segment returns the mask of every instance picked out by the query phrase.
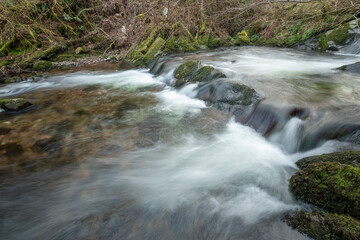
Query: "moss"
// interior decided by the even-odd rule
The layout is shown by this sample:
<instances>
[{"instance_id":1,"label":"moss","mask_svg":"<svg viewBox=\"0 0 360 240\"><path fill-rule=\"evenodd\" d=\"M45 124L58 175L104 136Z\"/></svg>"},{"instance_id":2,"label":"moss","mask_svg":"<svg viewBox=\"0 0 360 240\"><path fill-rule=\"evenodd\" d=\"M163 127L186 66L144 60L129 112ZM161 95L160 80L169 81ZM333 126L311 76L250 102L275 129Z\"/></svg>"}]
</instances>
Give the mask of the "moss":
<instances>
[{"instance_id":1,"label":"moss","mask_svg":"<svg viewBox=\"0 0 360 240\"><path fill-rule=\"evenodd\" d=\"M52 68L52 63L50 61L46 61L43 60L35 62L32 68L32 70L37 71L39 71L48 70Z\"/></svg>"},{"instance_id":2,"label":"moss","mask_svg":"<svg viewBox=\"0 0 360 240\"><path fill-rule=\"evenodd\" d=\"M77 56L73 54L61 54L59 55L53 60L58 61L70 61L68 60L72 61L76 61L79 56Z\"/></svg>"},{"instance_id":3,"label":"moss","mask_svg":"<svg viewBox=\"0 0 360 240\"><path fill-rule=\"evenodd\" d=\"M185 36L181 35L182 36L173 36L169 38L166 42L166 44L164 50L165 53L177 53L192 52L197 50L198 48L198 42L194 41L191 39Z\"/></svg>"},{"instance_id":4,"label":"moss","mask_svg":"<svg viewBox=\"0 0 360 240\"><path fill-rule=\"evenodd\" d=\"M360 166L360 152L358 151L346 151L344 152L339 152L327 154L325 154L318 156L313 156L305 158L302 159L296 162L297 166L301 169L305 168L311 164L321 162L337 162L342 164L346 164L356 166Z\"/></svg>"},{"instance_id":5,"label":"moss","mask_svg":"<svg viewBox=\"0 0 360 240\"><path fill-rule=\"evenodd\" d=\"M236 37L235 38L238 45L246 44L246 45L250 44L250 39L246 31L244 30L240 32L236 35Z\"/></svg>"},{"instance_id":6,"label":"moss","mask_svg":"<svg viewBox=\"0 0 360 240\"><path fill-rule=\"evenodd\" d=\"M322 50L327 50L331 47L329 44L329 42L334 42L334 44L339 45L344 45L348 39L352 37L355 34L349 33L350 28L349 24L345 24L335 29L329 31L320 35L319 38L319 42Z\"/></svg>"},{"instance_id":7,"label":"moss","mask_svg":"<svg viewBox=\"0 0 360 240\"><path fill-rule=\"evenodd\" d=\"M180 80L181 79L189 80L189 79L193 77L199 68L200 64L200 62L196 61L189 61L182 64L175 70L174 75L175 78Z\"/></svg>"},{"instance_id":8,"label":"moss","mask_svg":"<svg viewBox=\"0 0 360 240\"><path fill-rule=\"evenodd\" d=\"M14 63L14 60L2 60L4 61L0 61L0 68L4 66L6 66L10 65Z\"/></svg>"},{"instance_id":9,"label":"moss","mask_svg":"<svg viewBox=\"0 0 360 240\"><path fill-rule=\"evenodd\" d=\"M0 100L0 108L5 111L19 111L28 107L32 105L31 103L26 100L22 98L16 98L14 99L6 99Z\"/></svg>"},{"instance_id":10,"label":"moss","mask_svg":"<svg viewBox=\"0 0 360 240\"><path fill-rule=\"evenodd\" d=\"M125 58L125 60L137 66L142 67L146 67L146 63L144 61L144 57L154 42L157 36L157 29L154 29L150 34L148 38L142 42L137 46L133 46L128 52Z\"/></svg>"},{"instance_id":11,"label":"moss","mask_svg":"<svg viewBox=\"0 0 360 240\"><path fill-rule=\"evenodd\" d=\"M147 52L144 56L143 58L143 62L147 65L151 63L153 61L159 56L160 56L162 52L161 51L163 48L165 44L165 40L160 37L158 37L153 43L150 47Z\"/></svg>"},{"instance_id":12,"label":"moss","mask_svg":"<svg viewBox=\"0 0 360 240\"><path fill-rule=\"evenodd\" d=\"M300 211L293 214L285 216L285 221L292 227L300 232L305 234L310 237L314 239L323 240L351 240L360 239L360 223L355 220L351 217L347 215L340 215L331 213L327 213L318 211L310 213L304 211Z\"/></svg>"},{"instance_id":13,"label":"moss","mask_svg":"<svg viewBox=\"0 0 360 240\"><path fill-rule=\"evenodd\" d=\"M190 80L192 82L208 82L214 79L220 78L224 78L227 76L221 72L210 66L203 66L205 67L201 67Z\"/></svg>"},{"instance_id":14,"label":"moss","mask_svg":"<svg viewBox=\"0 0 360 240\"><path fill-rule=\"evenodd\" d=\"M310 165L296 173L290 180L290 189L298 199L301 199L330 211L343 214L348 214L355 217L360 217L360 168L349 165L341 165L340 163L332 162L317 162Z\"/></svg>"},{"instance_id":15,"label":"moss","mask_svg":"<svg viewBox=\"0 0 360 240\"><path fill-rule=\"evenodd\" d=\"M59 54L67 49L67 46L64 44L59 43L45 50L41 50L34 52L34 53L19 64L22 67L28 67L32 65L36 60L47 60L53 58Z\"/></svg>"}]
</instances>

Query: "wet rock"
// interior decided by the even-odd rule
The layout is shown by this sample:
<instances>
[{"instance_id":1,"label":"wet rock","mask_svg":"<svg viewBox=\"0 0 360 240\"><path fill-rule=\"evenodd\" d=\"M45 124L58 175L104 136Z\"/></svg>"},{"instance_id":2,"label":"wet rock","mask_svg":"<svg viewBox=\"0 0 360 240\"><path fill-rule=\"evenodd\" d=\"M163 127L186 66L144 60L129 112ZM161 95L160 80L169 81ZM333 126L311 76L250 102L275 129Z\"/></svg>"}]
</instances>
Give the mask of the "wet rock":
<instances>
[{"instance_id":1,"label":"wet rock","mask_svg":"<svg viewBox=\"0 0 360 240\"><path fill-rule=\"evenodd\" d=\"M360 223L351 217L347 215L340 215L332 213L328 213L317 211L311 213L303 211L300 211L293 214L285 216L284 220L285 220L288 225L302 233L314 239L323 240L351 240L360 239Z\"/></svg>"},{"instance_id":2,"label":"wet rock","mask_svg":"<svg viewBox=\"0 0 360 240\"><path fill-rule=\"evenodd\" d=\"M356 134L360 132L360 124L356 123L324 123L324 124L306 135L301 145L301 150L308 150L313 148L317 146L323 142L321 141L330 140L336 140L356 143L357 139Z\"/></svg>"},{"instance_id":3,"label":"wet rock","mask_svg":"<svg viewBox=\"0 0 360 240\"><path fill-rule=\"evenodd\" d=\"M57 152L61 150L61 145L57 139L55 138L57 137L46 137L36 141L35 144L30 148L35 152L39 152L37 153L45 152L52 153Z\"/></svg>"},{"instance_id":4,"label":"wet rock","mask_svg":"<svg viewBox=\"0 0 360 240\"><path fill-rule=\"evenodd\" d=\"M243 124L251 127L263 135L269 135L276 127L279 123L281 118L279 114L273 108L273 107L267 105L259 104L258 106L249 113L245 111L245 112L241 111L235 113L235 120Z\"/></svg>"},{"instance_id":5,"label":"wet rock","mask_svg":"<svg viewBox=\"0 0 360 240\"><path fill-rule=\"evenodd\" d=\"M356 166L360 166L360 152L358 151L345 151L343 152L337 152L328 154L324 154L319 156L313 156L304 158L296 162L296 165L301 169L303 169L309 166L310 164L322 162L336 162L342 164L346 164Z\"/></svg>"},{"instance_id":6,"label":"wet rock","mask_svg":"<svg viewBox=\"0 0 360 240\"><path fill-rule=\"evenodd\" d=\"M295 117L296 117L302 120L306 119L310 114L310 111L307 109L302 108L298 107L293 107L289 109L288 114L288 119Z\"/></svg>"},{"instance_id":7,"label":"wet rock","mask_svg":"<svg viewBox=\"0 0 360 240\"><path fill-rule=\"evenodd\" d=\"M32 68L32 70L37 71L42 71L51 69L53 66L51 62L49 61L42 60L40 61L35 62Z\"/></svg>"},{"instance_id":8,"label":"wet rock","mask_svg":"<svg viewBox=\"0 0 360 240\"><path fill-rule=\"evenodd\" d=\"M17 143L11 142L12 143L8 143L2 144L0 146L0 153L1 155L5 155L7 157L15 157L21 155L24 151L22 146Z\"/></svg>"},{"instance_id":9,"label":"wet rock","mask_svg":"<svg viewBox=\"0 0 360 240\"><path fill-rule=\"evenodd\" d=\"M219 109L227 111L232 112L236 109L241 109L242 107L256 104L260 101L260 97L255 90L245 85L236 83L232 83L223 81L215 81L202 86L198 90L197 98L198 98L207 102Z\"/></svg>"},{"instance_id":10,"label":"wet rock","mask_svg":"<svg viewBox=\"0 0 360 240\"><path fill-rule=\"evenodd\" d=\"M183 85L183 83L184 83L192 78L200 67L200 62L198 61L189 61L182 64L176 69L174 73L174 77L181 82L184 82L181 84L177 84L176 87L179 87Z\"/></svg>"},{"instance_id":11,"label":"wet rock","mask_svg":"<svg viewBox=\"0 0 360 240\"><path fill-rule=\"evenodd\" d=\"M32 106L32 104L26 100L22 98L17 98L13 99L6 99L0 100L0 108L5 111L8 112L14 112L22 110Z\"/></svg>"},{"instance_id":12,"label":"wet rock","mask_svg":"<svg viewBox=\"0 0 360 240\"><path fill-rule=\"evenodd\" d=\"M347 65L345 65L337 69L344 71L352 73L360 74L360 62L358 62L353 64Z\"/></svg>"},{"instance_id":13,"label":"wet rock","mask_svg":"<svg viewBox=\"0 0 360 240\"><path fill-rule=\"evenodd\" d=\"M291 190L297 199L303 200L307 202L323 208L329 211L344 214L348 214L359 219L360 215L360 207L359 203L360 195L360 167L356 167L349 165L345 165L335 162L317 162L319 163L314 163L301 170L291 177L289 185Z\"/></svg>"}]
</instances>

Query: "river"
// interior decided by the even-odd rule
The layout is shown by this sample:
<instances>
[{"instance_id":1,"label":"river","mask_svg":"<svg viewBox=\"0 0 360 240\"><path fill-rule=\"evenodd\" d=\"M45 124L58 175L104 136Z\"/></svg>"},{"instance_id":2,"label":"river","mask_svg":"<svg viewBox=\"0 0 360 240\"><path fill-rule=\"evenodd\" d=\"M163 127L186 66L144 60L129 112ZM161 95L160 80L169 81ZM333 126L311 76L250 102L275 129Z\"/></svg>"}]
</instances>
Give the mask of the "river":
<instances>
[{"instance_id":1,"label":"river","mask_svg":"<svg viewBox=\"0 0 360 240\"><path fill-rule=\"evenodd\" d=\"M336 70L340 66L360 61L360 56L324 54L286 49L258 47L240 47L193 54L167 56L161 59L150 69L129 69L116 66L101 70L82 69L70 72L55 72L34 80L6 85L0 88L0 97L25 97L36 106L22 114L1 114L0 129L11 129L10 133L0 135L1 141L17 143L22 149L1 157L0 194L0 239L217 239L309 239L281 222L283 214L292 210L311 207L295 200L288 189L288 180L297 170L295 163L299 158L347 149L359 149L359 143L349 137L338 140L327 132L343 127L360 125L360 76ZM255 121L241 124L236 116L215 109L196 97L198 84L191 84L175 90L173 73L176 67L186 60L199 60L204 65L210 65L225 73L228 81L245 84L255 89L262 98L260 114L254 115ZM276 119L276 125L270 129L261 129L272 119Z\"/></svg>"}]
</instances>

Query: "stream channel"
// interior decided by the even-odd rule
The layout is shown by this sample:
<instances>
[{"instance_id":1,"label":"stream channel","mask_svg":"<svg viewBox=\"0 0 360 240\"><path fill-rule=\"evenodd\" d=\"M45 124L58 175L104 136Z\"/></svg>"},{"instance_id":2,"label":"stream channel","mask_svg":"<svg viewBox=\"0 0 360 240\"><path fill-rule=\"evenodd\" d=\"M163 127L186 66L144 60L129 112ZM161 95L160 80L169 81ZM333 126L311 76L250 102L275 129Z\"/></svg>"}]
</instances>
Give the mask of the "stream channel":
<instances>
[{"instance_id":1,"label":"stream channel","mask_svg":"<svg viewBox=\"0 0 360 240\"><path fill-rule=\"evenodd\" d=\"M288 180L298 170L294 162L304 157L350 149L359 150L360 130L355 135L353 130L360 129L360 76L335 69L344 65L360 61L359 55L339 55L260 47L241 47L193 54L173 55L162 58L150 69L132 69L115 65L64 72L54 72L32 81L4 85L0 89L0 98L24 97L35 105L27 111L19 114L0 114L0 139L13 149L0 156L0 239L164 239L255 239L308 239L285 224L281 219L288 211L311 207L294 199L288 188ZM181 88L175 88L174 70L182 63L189 60L198 60L223 72L228 78L216 80L244 84L256 90L261 98L260 103L239 112L231 110L221 111L196 97L202 83L188 84Z\"/></svg>"}]
</instances>

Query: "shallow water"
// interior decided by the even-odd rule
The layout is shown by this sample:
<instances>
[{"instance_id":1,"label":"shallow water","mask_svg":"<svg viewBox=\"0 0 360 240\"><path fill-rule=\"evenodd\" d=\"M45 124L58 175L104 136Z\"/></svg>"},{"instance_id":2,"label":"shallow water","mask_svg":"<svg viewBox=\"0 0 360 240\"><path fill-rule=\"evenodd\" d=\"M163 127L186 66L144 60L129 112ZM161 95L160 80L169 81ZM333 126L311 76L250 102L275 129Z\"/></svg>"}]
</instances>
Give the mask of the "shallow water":
<instances>
[{"instance_id":1,"label":"shallow water","mask_svg":"<svg viewBox=\"0 0 360 240\"><path fill-rule=\"evenodd\" d=\"M12 84L0 88L0 97L18 96L27 98L35 104L34 109L19 115L1 115L0 128L11 129L10 133L0 136L2 143L16 143L22 146L21 152L5 152L1 157L0 196L0 233L3 239L308 239L280 221L286 211L307 207L296 202L288 190L288 180L297 170L295 162L302 157L341 150L359 148L356 144L332 140L314 143L307 151L299 151L302 137L324 122L341 123L345 122L360 123L360 77L335 70L335 68L360 60L359 56L338 56L326 54L307 53L284 49L245 47L193 54L170 56L162 59L150 70L85 71L51 75L38 81ZM205 102L195 98L197 84L190 85L178 90L174 89L173 71L182 61L194 59L223 70L230 80L251 86L261 94L264 99L261 104L281 110L294 106L307 109L310 117L302 119L295 116L287 120L266 137L250 127L236 122L234 117L207 106Z\"/></svg>"}]
</instances>

